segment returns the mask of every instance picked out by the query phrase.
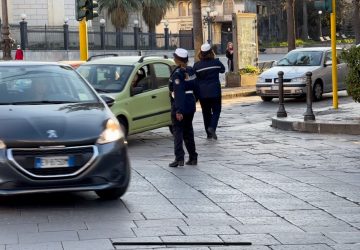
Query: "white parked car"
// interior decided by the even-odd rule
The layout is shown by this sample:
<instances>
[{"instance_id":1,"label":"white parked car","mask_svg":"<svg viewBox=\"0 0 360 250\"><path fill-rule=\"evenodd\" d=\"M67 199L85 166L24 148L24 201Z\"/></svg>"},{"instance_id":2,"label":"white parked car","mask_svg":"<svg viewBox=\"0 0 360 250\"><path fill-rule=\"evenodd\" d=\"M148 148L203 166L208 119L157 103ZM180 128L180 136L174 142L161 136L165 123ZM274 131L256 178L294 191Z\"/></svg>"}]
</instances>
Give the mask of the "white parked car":
<instances>
[{"instance_id":1,"label":"white parked car","mask_svg":"<svg viewBox=\"0 0 360 250\"><path fill-rule=\"evenodd\" d=\"M332 92L332 56L330 47L319 47L317 48L303 48L294 50L290 52L277 62L276 66L263 72L258 78L256 86L257 95L261 96L263 101L270 101L274 98L278 98L278 72L283 70L284 74L283 79L284 87L284 97L302 97L306 95L306 72L312 72L313 100L316 101L321 100L323 93L327 93ZM347 65L339 59L337 67L338 71L338 90L346 90L345 81L347 70ZM338 58L341 52L340 47L337 51Z\"/></svg>"}]
</instances>

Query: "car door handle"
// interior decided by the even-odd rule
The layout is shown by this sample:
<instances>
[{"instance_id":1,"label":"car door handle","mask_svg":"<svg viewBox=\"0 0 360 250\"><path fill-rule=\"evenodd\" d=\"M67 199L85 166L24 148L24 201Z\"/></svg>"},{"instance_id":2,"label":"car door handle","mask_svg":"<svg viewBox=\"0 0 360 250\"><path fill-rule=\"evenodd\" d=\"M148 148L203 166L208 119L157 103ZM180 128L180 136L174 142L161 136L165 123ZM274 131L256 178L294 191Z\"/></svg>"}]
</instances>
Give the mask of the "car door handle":
<instances>
[{"instance_id":1,"label":"car door handle","mask_svg":"<svg viewBox=\"0 0 360 250\"><path fill-rule=\"evenodd\" d=\"M152 95L151 98L154 99L158 97L156 95Z\"/></svg>"}]
</instances>

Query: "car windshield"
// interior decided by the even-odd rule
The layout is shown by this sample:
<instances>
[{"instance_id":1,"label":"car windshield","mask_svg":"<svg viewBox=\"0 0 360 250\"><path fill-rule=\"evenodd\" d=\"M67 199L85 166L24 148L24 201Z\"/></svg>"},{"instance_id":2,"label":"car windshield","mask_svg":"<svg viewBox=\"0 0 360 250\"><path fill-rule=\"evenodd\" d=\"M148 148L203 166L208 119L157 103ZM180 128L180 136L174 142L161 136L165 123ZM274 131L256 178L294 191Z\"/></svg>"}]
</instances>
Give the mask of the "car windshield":
<instances>
[{"instance_id":1,"label":"car windshield","mask_svg":"<svg viewBox=\"0 0 360 250\"><path fill-rule=\"evenodd\" d=\"M124 88L133 69L133 66L123 65L81 65L77 70L98 92L103 92L107 93L114 92L121 92Z\"/></svg>"},{"instance_id":2,"label":"car windshield","mask_svg":"<svg viewBox=\"0 0 360 250\"><path fill-rule=\"evenodd\" d=\"M95 94L82 78L69 66L47 65L20 65L15 66L0 66L0 105L43 104L75 103L92 102L97 102L99 101Z\"/></svg>"},{"instance_id":3,"label":"car windshield","mask_svg":"<svg viewBox=\"0 0 360 250\"><path fill-rule=\"evenodd\" d=\"M277 64L279 66L318 66L321 64L322 56L323 52L319 51L293 51L288 53L285 57L279 60Z\"/></svg>"}]
</instances>

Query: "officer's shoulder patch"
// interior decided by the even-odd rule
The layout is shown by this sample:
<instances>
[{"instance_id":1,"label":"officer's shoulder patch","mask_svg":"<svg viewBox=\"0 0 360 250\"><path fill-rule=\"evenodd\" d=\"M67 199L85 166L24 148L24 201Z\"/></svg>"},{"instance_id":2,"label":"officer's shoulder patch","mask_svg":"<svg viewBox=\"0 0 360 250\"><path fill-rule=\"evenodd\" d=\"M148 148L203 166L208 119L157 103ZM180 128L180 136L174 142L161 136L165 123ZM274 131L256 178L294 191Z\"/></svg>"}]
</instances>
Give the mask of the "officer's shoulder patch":
<instances>
[{"instance_id":1,"label":"officer's shoulder patch","mask_svg":"<svg viewBox=\"0 0 360 250\"><path fill-rule=\"evenodd\" d=\"M175 84L179 84L180 82L180 80L179 79L175 79Z\"/></svg>"}]
</instances>

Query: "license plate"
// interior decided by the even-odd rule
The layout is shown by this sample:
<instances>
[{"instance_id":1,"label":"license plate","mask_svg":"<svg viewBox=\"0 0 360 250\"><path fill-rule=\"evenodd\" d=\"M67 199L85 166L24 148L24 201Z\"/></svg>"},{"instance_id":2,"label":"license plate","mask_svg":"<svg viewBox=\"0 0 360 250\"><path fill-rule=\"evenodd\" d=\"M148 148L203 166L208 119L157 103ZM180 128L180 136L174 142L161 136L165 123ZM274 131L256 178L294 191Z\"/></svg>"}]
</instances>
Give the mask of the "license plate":
<instances>
[{"instance_id":1,"label":"license plate","mask_svg":"<svg viewBox=\"0 0 360 250\"><path fill-rule=\"evenodd\" d=\"M279 86L277 85L275 85L270 88L273 90L279 90Z\"/></svg>"},{"instance_id":2,"label":"license plate","mask_svg":"<svg viewBox=\"0 0 360 250\"><path fill-rule=\"evenodd\" d=\"M35 168L61 168L72 167L74 164L73 157L65 156L59 156L57 157L39 157L35 158Z\"/></svg>"}]
</instances>

